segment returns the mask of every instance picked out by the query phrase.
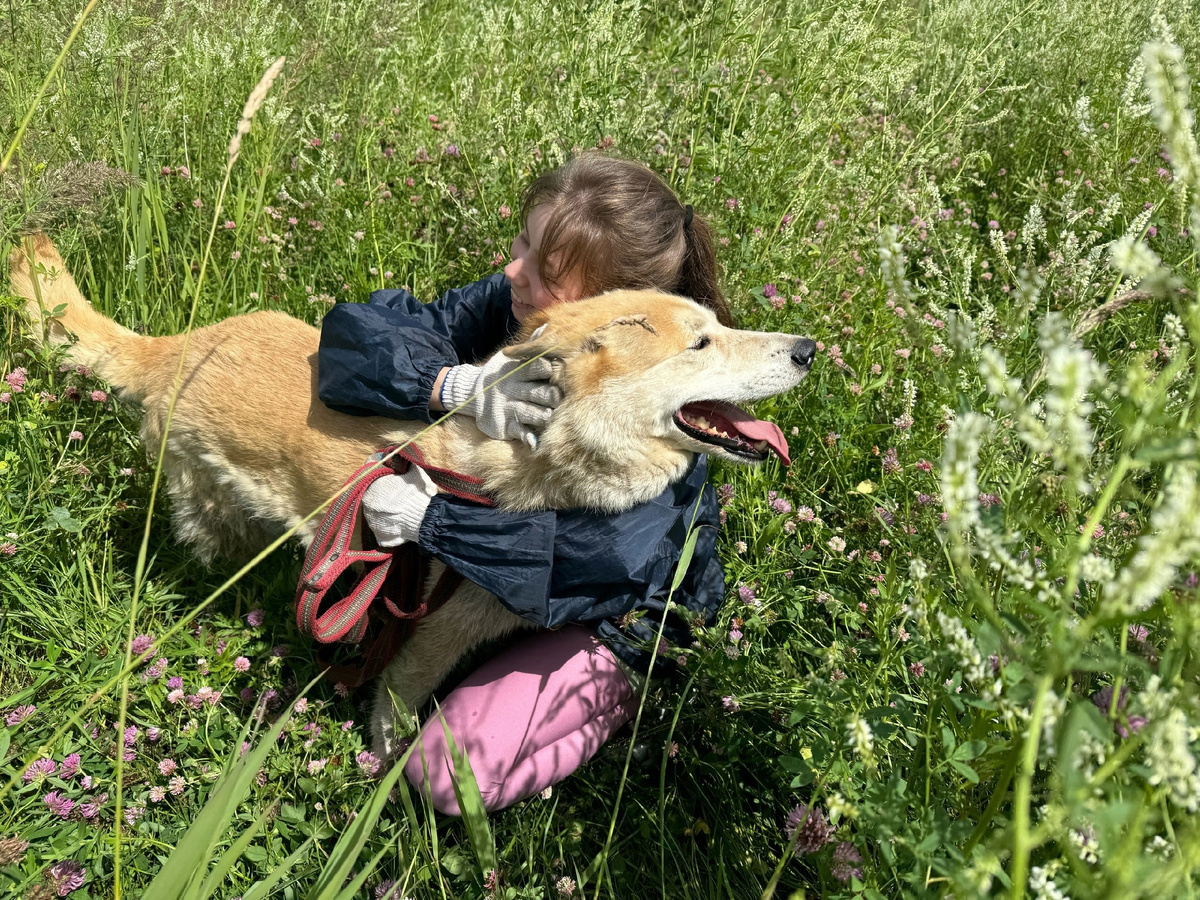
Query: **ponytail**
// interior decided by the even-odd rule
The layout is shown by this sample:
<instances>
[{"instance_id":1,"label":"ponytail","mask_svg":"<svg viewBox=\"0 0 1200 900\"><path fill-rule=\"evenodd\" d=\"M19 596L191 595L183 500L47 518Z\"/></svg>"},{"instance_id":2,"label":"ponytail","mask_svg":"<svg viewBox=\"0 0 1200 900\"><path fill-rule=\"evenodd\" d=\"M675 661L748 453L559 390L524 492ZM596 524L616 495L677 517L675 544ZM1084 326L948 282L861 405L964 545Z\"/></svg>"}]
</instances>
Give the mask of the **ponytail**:
<instances>
[{"instance_id":1,"label":"ponytail","mask_svg":"<svg viewBox=\"0 0 1200 900\"><path fill-rule=\"evenodd\" d=\"M685 223L683 230L685 241L685 251L675 292L688 297L713 311L721 324L727 327L737 327L728 302L719 289L717 263L711 229L703 218L693 214L689 223L685 212Z\"/></svg>"}]
</instances>

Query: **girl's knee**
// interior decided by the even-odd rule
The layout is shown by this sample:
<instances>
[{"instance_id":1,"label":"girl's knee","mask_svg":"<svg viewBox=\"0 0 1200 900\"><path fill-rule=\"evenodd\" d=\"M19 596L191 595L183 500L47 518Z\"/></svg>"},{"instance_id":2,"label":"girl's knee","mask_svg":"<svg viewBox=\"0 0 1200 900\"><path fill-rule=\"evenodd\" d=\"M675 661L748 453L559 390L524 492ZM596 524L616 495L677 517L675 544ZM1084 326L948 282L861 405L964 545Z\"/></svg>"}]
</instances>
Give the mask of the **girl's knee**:
<instances>
[{"instance_id":1,"label":"girl's knee","mask_svg":"<svg viewBox=\"0 0 1200 900\"><path fill-rule=\"evenodd\" d=\"M405 774L409 782L426 796L437 811L446 815L461 816L461 811L455 790L456 771L453 758L446 738L436 722L420 736L405 766ZM485 810L490 813L498 809L503 779L492 779L485 773L474 772ZM461 753L462 744L456 740Z\"/></svg>"}]
</instances>

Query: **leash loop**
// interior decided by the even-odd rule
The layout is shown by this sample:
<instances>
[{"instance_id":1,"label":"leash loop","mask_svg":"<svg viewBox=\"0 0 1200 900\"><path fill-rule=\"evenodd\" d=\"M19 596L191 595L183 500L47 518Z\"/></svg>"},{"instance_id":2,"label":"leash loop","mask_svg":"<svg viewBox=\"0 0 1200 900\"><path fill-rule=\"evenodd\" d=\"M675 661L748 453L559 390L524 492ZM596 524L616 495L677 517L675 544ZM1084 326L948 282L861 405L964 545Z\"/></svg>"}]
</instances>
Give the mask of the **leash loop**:
<instances>
[{"instance_id":1,"label":"leash loop","mask_svg":"<svg viewBox=\"0 0 1200 900\"><path fill-rule=\"evenodd\" d=\"M484 493L482 480L428 464L419 448L412 444L400 450L393 446L382 448L347 481L348 487L325 512L307 552L298 585L296 599L297 627L323 645L338 642L362 644L362 665L327 665L330 676L354 688L381 672L421 618L443 605L462 582L462 577L447 567L426 599L425 585L428 562L413 543L391 548L378 548L365 520L361 520L362 550L351 550L353 534L360 521L363 494L379 477L405 473L411 464L422 468L443 492L490 507L495 503ZM353 565L362 564L364 573L346 596L322 609L328 594L340 576ZM384 620L382 631L373 639L366 641L371 618ZM382 612L374 601L383 596Z\"/></svg>"}]
</instances>

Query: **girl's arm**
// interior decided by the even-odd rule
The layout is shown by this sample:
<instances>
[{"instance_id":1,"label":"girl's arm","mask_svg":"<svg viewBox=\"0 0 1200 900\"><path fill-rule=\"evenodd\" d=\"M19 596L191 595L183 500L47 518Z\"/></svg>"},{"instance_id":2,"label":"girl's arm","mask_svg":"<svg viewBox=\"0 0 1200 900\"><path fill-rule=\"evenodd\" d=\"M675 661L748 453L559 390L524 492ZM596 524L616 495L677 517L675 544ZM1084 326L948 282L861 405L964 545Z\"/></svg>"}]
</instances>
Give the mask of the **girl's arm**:
<instances>
[{"instance_id":1,"label":"girl's arm","mask_svg":"<svg viewBox=\"0 0 1200 900\"><path fill-rule=\"evenodd\" d=\"M422 304L406 290L375 291L367 304L345 303L336 305L323 319L318 357L318 396L326 405L341 412L429 422L433 420L429 405L435 382L444 368L480 359L514 333L518 325L512 315L509 281L500 273L448 292L434 303Z\"/></svg>"},{"instance_id":2,"label":"girl's arm","mask_svg":"<svg viewBox=\"0 0 1200 900\"><path fill-rule=\"evenodd\" d=\"M554 628L572 621L597 623L635 609L662 610L697 502L700 507L695 519L700 532L688 574L672 600L710 620L723 598L724 580L714 551L718 513L714 491L705 484L706 464L695 465L686 480L670 487L654 500L618 514L608 515L584 510L513 513L483 507L443 495L433 498L419 530L419 546L426 552L498 597L508 609L542 626ZM667 638L687 642L686 632L680 636L668 627Z\"/></svg>"}]
</instances>

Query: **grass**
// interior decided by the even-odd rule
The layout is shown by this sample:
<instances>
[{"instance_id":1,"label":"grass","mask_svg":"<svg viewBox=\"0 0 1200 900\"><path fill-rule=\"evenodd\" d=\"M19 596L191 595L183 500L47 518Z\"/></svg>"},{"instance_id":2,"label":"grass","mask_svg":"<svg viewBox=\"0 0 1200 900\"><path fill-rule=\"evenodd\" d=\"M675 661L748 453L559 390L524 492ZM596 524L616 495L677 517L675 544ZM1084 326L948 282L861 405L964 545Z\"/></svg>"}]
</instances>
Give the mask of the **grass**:
<instances>
[{"instance_id":1,"label":"grass","mask_svg":"<svg viewBox=\"0 0 1200 900\"><path fill-rule=\"evenodd\" d=\"M1146 40L1173 40L1194 74L1200 38L1187 3L940 3L474 4L323 0L299 6L244 0L97 3L68 49L83 3L14 1L0 12L0 159L0 254L31 225L50 229L89 299L127 326L168 334L235 314L270 307L316 322L331 304L402 284L426 298L495 270L517 228L506 213L533 174L598 144L651 163L716 227L726 290L744 327L806 334L821 342L821 359L800 391L758 406L790 436L792 467L718 468L729 598L716 627L698 630L681 677L648 694L635 738L627 730L552 793L465 825L397 797L359 846L363 898L392 878L408 897L528 897L585 896L1054 896L1189 896L1199 855L1197 769L1197 526L1170 498L1191 497L1197 435L1195 190L1179 119L1163 94L1153 116L1140 52ZM202 567L172 540L160 507L139 564L155 469L137 440L137 413L27 341L13 303L1 299L0 369L27 379L0 407L0 536L0 668L4 716L32 703L37 711L0 731L0 763L16 784L0 802L0 837L29 842L0 873L7 893L36 896L64 859L86 868L77 896L141 896L210 797L264 690L282 712L316 673L311 649L291 624L298 552L284 545L193 614L239 567ZM297 708L214 853L268 815L215 894L237 897L303 847L281 883L296 895L328 890L327 857L378 784L354 760L364 748L364 699L318 684ZM229 139L262 72L280 55L288 58L227 175ZM46 751L55 773L22 779L38 749L93 697L96 703ZM139 634L157 638L152 657L118 678ZM787 814L801 804L817 812L792 834ZM43 800L53 792L75 805L62 819ZM170 677L182 678L183 702L168 701Z\"/></svg>"}]
</instances>

